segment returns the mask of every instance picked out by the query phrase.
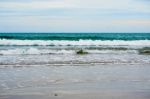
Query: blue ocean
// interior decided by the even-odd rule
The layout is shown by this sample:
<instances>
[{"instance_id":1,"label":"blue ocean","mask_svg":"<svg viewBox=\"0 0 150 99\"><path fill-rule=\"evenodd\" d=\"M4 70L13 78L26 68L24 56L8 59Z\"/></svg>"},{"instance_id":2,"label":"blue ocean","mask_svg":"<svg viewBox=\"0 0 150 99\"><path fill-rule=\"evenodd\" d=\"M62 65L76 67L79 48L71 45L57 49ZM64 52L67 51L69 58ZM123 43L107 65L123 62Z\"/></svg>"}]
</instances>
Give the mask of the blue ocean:
<instances>
[{"instance_id":1,"label":"blue ocean","mask_svg":"<svg viewBox=\"0 0 150 99\"><path fill-rule=\"evenodd\" d=\"M23 45L37 45L42 46L42 45L46 46L69 45L69 46L76 45L91 45L95 46L110 45L138 45L145 46L150 45L149 40L150 42L150 33L0 33L0 44L1 46L5 45L6 46L13 45L11 46L16 45L20 46Z\"/></svg>"},{"instance_id":2,"label":"blue ocean","mask_svg":"<svg viewBox=\"0 0 150 99\"><path fill-rule=\"evenodd\" d=\"M48 64L46 65L57 64L81 64L79 63L86 64L90 63L95 64L108 64L125 63L130 64L128 63L133 63L145 64L150 63L150 57L147 53L142 54L144 49L144 52L148 52L150 47L150 33L0 33L0 64L7 65L13 65L11 64L18 65L40 65L38 64L43 65ZM83 54L85 52L89 54L82 55L78 55L78 52L82 50Z\"/></svg>"},{"instance_id":3,"label":"blue ocean","mask_svg":"<svg viewBox=\"0 0 150 99\"><path fill-rule=\"evenodd\" d=\"M67 40L71 41L88 40L126 40L124 41L132 40L150 40L150 33L0 33L0 39L17 40Z\"/></svg>"}]
</instances>

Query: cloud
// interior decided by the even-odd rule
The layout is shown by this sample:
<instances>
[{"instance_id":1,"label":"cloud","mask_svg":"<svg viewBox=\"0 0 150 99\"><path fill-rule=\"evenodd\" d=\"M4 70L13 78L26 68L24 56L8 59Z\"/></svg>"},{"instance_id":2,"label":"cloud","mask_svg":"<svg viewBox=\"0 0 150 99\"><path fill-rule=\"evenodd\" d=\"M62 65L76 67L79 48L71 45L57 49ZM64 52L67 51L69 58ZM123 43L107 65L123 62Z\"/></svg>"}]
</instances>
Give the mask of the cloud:
<instances>
[{"instance_id":1,"label":"cloud","mask_svg":"<svg viewBox=\"0 0 150 99\"><path fill-rule=\"evenodd\" d=\"M29 2L38 1L42 1L40 0L1 0L0 2ZM58 0L41 0L44 1L60 1Z\"/></svg>"},{"instance_id":2,"label":"cloud","mask_svg":"<svg viewBox=\"0 0 150 99\"><path fill-rule=\"evenodd\" d=\"M14 17L8 18L10 17L1 18L0 23L3 24L0 28L1 31L6 31L7 28L7 32L17 31L22 32L22 31L27 32L123 32L143 32L141 31L145 32L149 31L150 21L150 19L117 19L105 18L93 20L94 19L79 19L62 17L58 17L40 16L26 16L22 17Z\"/></svg>"},{"instance_id":3,"label":"cloud","mask_svg":"<svg viewBox=\"0 0 150 99\"><path fill-rule=\"evenodd\" d=\"M83 11L90 13L88 14L93 14L93 12L98 12L99 9L99 13L105 14L106 13L110 13L110 14L114 12L115 13L130 13L140 13L138 14L145 13L150 13L150 6L144 3L136 2L133 0L127 0L123 1L117 0L93 0L95 1L87 0L46 0L42 1L36 0L26 0L28 1L22 0L14 0L17 2L10 2L10 0L6 0L5 2L0 1L0 11L2 12L6 11L7 13L10 12L10 13L17 12L19 13L26 12L24 13L29 12L29 14L32 10L33 14L35 12L43 13L43 11L49 13L53 12L54 11L56 12L60 10L58 9L63 9L60 11L65 12L69 12L70 9L76 13L78 11L79 13ZM80 8L81 10L81 11L79 10ZM26 2L29 1L31 2Z\"/></svg>"},{"instance_id":4,"label":"cloud","mask_svg":"<svg viewBox=\"0 0 150 99\"><path fill-rule=\"evenodd\" d=\"M33 1L31 2L1 2L0 4L0 8L3 9L16 9L14 10L21 9L25 10L32 9L30 10L34 9L36 10L40 9L44 9L57 8L69 7L71 6L65 3L66 2L54 1Z\"/></svg>"},{"instance_id":5,"label":"cloud","mask_svg":"<svg viewBox=\"0 0 150 99\"><path fill-rule=\"evenodd\" d=\"M150 17L150 8L149 3L145 2L149 0L123 0L125 1L119 0L66 0L0 0L0 23L2 23L0 26L0 31L54 31L106 31L134 31L134 27L139 28L136 30L143 31L150 31L150 28L148 28L150 25L149 21Z\"/></svg>"},{"instance_id":6,"label":"cloud","mask_svg":"<svg viewBox=\"0 0 150 99\"><path fill-rule=\"evenodd\" d=\"M76 8L91 8L108 9L121 9L126 10L126 9L130 10L137 9L137 11L141 9L142 10L149 10L146 8L150 8L149 5L144 4L140 2L136 2L133 0L127 0L123 1L117 0L92 0L94 1L88 0L41 0L43 1L39 0L13 0L13 2L9 0L5 0L5 3L4 0L1 0L0 7L5 8L16 8L25 9L29 8L30 9L34 8L38 9L53 8L59 8L66 7L73 8L71 7Z\"/></svg>"}]
</instances>

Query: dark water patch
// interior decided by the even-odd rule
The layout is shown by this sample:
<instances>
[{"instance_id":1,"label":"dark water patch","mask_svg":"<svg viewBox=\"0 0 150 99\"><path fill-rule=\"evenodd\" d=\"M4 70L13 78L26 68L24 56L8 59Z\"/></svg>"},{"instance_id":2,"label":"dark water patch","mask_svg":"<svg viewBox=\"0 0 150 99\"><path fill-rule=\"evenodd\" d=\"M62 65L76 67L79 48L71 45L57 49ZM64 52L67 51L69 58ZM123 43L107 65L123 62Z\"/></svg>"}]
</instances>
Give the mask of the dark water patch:
<instances>
[{"instance_id":1,"label":"dark water patch","mask_svg":"<svg viewBox=\"0 0 150 99\"><path fill-rule=\"evenodd\" d=\"M80 50L76 52L76 54L80 55L84 55L89 53L88 52L83 50L84 49L80 49Z\"/></svg>"},{"instance_id":2,"label":"dark water patch","mask_svg":"<svg viewBox=\"0 0 150 99\"><path fill-rule=\"evenodd\" d=\"M128 50L132 50L132 48L120 47L96 47L92 46L94 47L87 47L84 49L93 50L117 50L115 51L120 50L124 50L124 51Z\"/></svg>"},{"instance_id":3,"label":"dark water patch","mask_svg":"<svg viewBox=\"0 0 150 99\"><path fill-rule=\"evenodd\" d=\"M141 49L139 49L139 54L150 55L150 47L145 47Z\"/></svg>"}]
</instances>

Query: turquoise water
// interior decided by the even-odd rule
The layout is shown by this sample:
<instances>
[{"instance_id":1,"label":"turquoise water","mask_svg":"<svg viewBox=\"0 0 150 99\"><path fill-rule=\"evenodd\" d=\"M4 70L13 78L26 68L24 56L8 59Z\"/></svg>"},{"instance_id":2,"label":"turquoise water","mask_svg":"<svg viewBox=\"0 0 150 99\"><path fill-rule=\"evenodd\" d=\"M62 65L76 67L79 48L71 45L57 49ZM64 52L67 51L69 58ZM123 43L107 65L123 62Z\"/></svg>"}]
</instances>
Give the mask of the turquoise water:
<instances>
[{"instance_id":1,"label":"turquoise water","mask_svg":"<svg viewBox=\"0 0 150 99\"><path fill-rule=\"evenodd\" d=\"M23 40L82 40L80 39L85 40L150 40L150 33L0 33L0 39L6 39Z\"/></svg>"},{"instance_id":2,"label":"turquoise water","mask_svg":"<svg viewBox=\"0 0 150 99\"><path fill-rule=\"evenodd\" d=\"M86 46L90 47L93 46L140 46L149 47L150 45L150 33L0 33L0 46L38 46L83 46L81 47Z\"/></svg>"},{"instance_id":3,"label":"turquoise water","mask_svg":"<svg viewBox=\"0 0 150 99\"><path fill-rule=\"evenodd\" d=\"M0 33L0 64L5 65L26 65L24 64L30 65L34 65L67 64L81 64L79 63L86 64L126 64L131 64L129 63L136 64L150 64L150 55L141 55L139 54L139 50L146 47L150 48L150 33ZM89 54L81 56L76 54L80 49L82 49L86 52Z\"/></svg>"}]
</instances>

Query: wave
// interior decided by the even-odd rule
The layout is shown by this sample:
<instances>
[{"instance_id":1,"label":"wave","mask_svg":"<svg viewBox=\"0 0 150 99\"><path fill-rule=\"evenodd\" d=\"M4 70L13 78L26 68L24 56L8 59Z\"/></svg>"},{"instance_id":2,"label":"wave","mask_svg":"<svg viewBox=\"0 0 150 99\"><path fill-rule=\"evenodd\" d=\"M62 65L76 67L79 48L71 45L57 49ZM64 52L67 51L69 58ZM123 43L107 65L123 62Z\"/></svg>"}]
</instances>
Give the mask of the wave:
<instances>
[{"instance_id":1,"label":"wave","mask_svg":"<svg viewBox=\"0 0 150 99\"><path fill-rule=\"evenodd\" d=\"M69 50L71 51L65 50L56 50L44 49L30 48L17 48L15 49L10 49L4 50L0 50L0 54L3 55L40 55L44 54L42 55L51 54L70 54L75 52L72 50L73 51Z\"/></svg>"},{"instance_id":2,"label":"wave","mask_svg":"<svg viewBox=\"0 0 150 99\"><path fill-rule=\"evenodd\" d=\"M7 49L0 50L0 55L42 55L57 54L77 54L75 53L79 50L74 49L70 50L64 49L59 50L45 49L41 49L30 47L32 48L23 48L9 49L5 50ZM116 54L125 53L137 53L137 51L135 50L113 50L109 49L101 50L93 49L95 50L91 49L93 50L89 49L83 49L90 54L107 54L112 53Z\"/></svg>"},{"instance_id":3,"label":"wave","mask_svg":"<svg viewBox=\"0 0 150 99\"><path fill-rule=\"evenodd\" d=\"M104 40L106 41L100 40L82 40L76 41L60 40L12 40L4 39L0 39L0 46L146 46L144 47L148 46L149 48L150 44L150 40L136 40L132 41L116 40Z\"/></svg>"}]
</instances>

